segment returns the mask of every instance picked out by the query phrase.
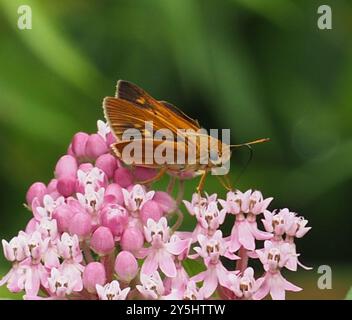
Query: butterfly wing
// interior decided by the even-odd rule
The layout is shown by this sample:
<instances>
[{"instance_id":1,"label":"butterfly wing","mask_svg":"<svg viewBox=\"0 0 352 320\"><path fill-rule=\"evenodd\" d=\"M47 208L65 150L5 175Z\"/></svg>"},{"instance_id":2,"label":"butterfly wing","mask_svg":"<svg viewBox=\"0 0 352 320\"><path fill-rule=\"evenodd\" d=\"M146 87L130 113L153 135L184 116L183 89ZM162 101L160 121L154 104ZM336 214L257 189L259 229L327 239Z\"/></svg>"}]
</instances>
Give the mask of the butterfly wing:
<instances>
[{"instance_id":1,"label":"butterfly wing","mask_svg":"<svg viewBox=\"0 0 352 320\"><path fill-rule=\"evenodd\" d=\"M173 129L173 131L176 129L191 129L197 131L200 127L198 121L193 119L188 116L175 106L165 101L159 101L155 99L145 91L136 85L130 82L122 80L119 80L117 84L116 97L130 102L141 108L145 109L149 109L153 110L158 117L162 118L169 125L165 128Z\"/></svg>"}]
</instances>

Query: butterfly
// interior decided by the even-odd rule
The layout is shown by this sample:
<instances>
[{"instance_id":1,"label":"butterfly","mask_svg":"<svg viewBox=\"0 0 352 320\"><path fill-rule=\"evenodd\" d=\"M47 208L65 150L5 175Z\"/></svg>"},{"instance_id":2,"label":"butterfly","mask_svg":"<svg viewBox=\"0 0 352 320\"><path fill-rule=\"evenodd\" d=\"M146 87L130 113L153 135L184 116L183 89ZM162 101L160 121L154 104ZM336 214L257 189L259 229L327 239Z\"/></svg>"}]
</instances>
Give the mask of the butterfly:
<instances>
[{"instance_id":1,"label":"butterfly","mask_svg":"<svg viewBox=\"0 0 352 320\"><path fill-rule=\"evenodd\" d=\"M214 137L207 134L197 121L187 115L174 105L166 101L159 101L133 83L120 79L117 84L115 97L106 97L103 102L104 115L117 140L111 147L113 153L125 163L150 168L159 169L158 174L143 183L151 183L161 178L166 172L173 176L183 177L188 176L192 177L197 175L201 176L197 189L199 193L203 190L206 177L211 170L222 167L224 163L230 160L232 147L241 145L229 145ZM227 176L217 176L226 189L231 191L232 187ZM267 141L267 139L260 139L243 145L247 145ZM133 141L130 136L132 133Z\"/></svg>"}]
</instances>

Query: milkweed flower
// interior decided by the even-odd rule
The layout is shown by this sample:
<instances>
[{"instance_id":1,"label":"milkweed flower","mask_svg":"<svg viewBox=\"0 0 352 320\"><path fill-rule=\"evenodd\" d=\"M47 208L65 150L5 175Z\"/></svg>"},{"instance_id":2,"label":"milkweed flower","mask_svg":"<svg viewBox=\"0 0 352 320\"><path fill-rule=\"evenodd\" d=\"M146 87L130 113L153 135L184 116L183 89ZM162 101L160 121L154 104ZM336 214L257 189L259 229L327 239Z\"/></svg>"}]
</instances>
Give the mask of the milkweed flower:
<instances>
[{"instance_id":1,"label":"milkweed flower","mask_svg":"<svg viewBox=\"0 0 352 320\"><path fill-rule=\"evenodd\" d=\"M287 209L275 210L268 209L273 199L264 197L260 191L235 191L227 193L225 199L220 199L216 193L201 195L195 192L190 199L174 199L169 191L155 190L152 185L142 185L141 181L154 177L158 173L154 169L139 167L128 167L110 153L110 147L116 140L107 123L98 120L98 131L91 134L79 132L74 135L66 153L59 158L54 169L54 175L48 183L36 182L31 185L26 194L26 206L30 212L25 229L9 240L2 239L3 254L12 266L0 281L0 285L6 285L11 292L22 292L24 299L41 300L92 299L109 300L140 299L161 299L194 300L222 298L242 300L261 299L269 295L274 299L284 299L286 291L301 290L282 276L282 269L296 271L298 266L308 269L298 260L297 241L309 232L308 220ZM187 211L192 224L186 229L181 224L182 211ZM193 177L192 173L172 173L172 178L186 179ZM259 259L262 266L254 269L247 265L252 259ZM232 216L236 217L230 233L224 232ZM265 232L258 224L261 219Z\"/></svg>"},{"instance_id":2,"label":"milkweed flower","mask_svg":"<svg viewBox=\"0 0 352 320\"><path fill-rule=\"evenodd\" d=\"M130 288L129 287L125 288L122 290L120 288L119 282L115 280L110 283L109 283L104 286L97 284L96 286L96 290L98 294L99 299L102 300L125 300L130 290Z\"/></svg>"},{"instance_id":3,"label":"milkweed flower","mask_svg":"<svg viewBox=\"0 0 352 320\"><path fill-rule=\"evenodd\" d=\"M229 272L223 265L220 259L222 256L227 258L231 260L235 260L239 258L228 250L228 243L226 243L222 236L222 233L219 229L211 238L202 235L198 235L198 241L201 247L195 247L194 249L200 257L204 259L205 266L207 267L206 271L200 273L192 278L193 281L198 282L203 281L202 293L205 298L209 298L215 291L219 284L227 288L229 285L228 280L228 276Z\"/></svg>"},{"instance_id":4,"label":"milkweed flower","mask_svg":"<svg viewBox=\"0 0 352 320\"><path fill-rule=\"evenodd\" d=\"M269 293L273 299L281 300L285 299L285 291L292 291L296 292L302 290L302 289L296 286L288 281L283 277L281 273L281 269L285 266L291 254L288 244L284 244L278 247L270 241L265 241L265 246L263 250L257 250L259 258L263 265L265 272L264 276L257 280L259 284L259 288L255 294L253 299L261 299Z\"/></svg>"},{"instance_id":5,"label":"milkweed flower","mask_svg":"<svg viewBox=\"0 0 352 320\"><path fill-rule=\"evenodd\" d=\"M223 212L225 212L236 215L236 220L231 232L231 245L230 249L234 252L238 250L242 246L249 251L253 251L255 248L255 240L266 240L271 238L272 234L258 230L256 219L256 216L264 212L272 200L272 198L263 199L262 194L258 191L249 190L244 193L237 191L236 193L232 192L228 192L226 201L220 199L219 201L223 208Z\"/></svg>"},{"instance_id":6,"label":"milkweed flower","mask_svg":"<svg viewBox=\"0 0 352 320\"><path fill-rule=\"evenodd\" d=\"M166 218L162 217L158 222L148 218L147 224L144 228L145 238L151 245L150 247L144 249L144 254L146 258L142 266L141 271L143 274L150 275L155 272L159 268L168 277L176 277L177 273L176 266L174 260L174 256L182 253L188 247L188 240L168 241L170 240L169 229Z\"/></svg>"}]
</instances>

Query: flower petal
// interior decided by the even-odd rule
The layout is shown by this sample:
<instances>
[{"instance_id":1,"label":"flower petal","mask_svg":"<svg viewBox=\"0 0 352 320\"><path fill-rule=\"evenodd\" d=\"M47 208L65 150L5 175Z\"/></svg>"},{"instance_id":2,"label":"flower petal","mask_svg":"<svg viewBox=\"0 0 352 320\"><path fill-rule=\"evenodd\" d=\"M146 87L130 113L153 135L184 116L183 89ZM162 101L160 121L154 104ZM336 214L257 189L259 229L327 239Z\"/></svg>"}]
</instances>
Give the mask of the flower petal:
<instances>
[{"instance_id":1,"label":"flower petal","mask_svg":"<svg viewBox=\"0 0 352 320\"><path fill-rule=\"evenodd\" d=\"M171 254L164 250L162 251L160 250L158 254L158 260L159 266L161 270L166 276L171 277L171 278L176 277L177 273L176 271L176 267L171 255Z\"/></svg>"}]
</instances>

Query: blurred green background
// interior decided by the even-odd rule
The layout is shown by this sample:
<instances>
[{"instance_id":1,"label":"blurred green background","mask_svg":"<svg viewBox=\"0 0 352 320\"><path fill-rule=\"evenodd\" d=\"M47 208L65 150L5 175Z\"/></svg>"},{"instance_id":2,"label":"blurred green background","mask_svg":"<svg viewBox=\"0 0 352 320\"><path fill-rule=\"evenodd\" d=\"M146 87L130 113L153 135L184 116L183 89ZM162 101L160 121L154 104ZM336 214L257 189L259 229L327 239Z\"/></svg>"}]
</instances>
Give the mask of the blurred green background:
<instances>
[{"instance_id":1,"label":"blurred green background","mask_svg":"<svg viewBox=\"0 0 352 320\"><path fill-rule=\"evenodd\" d=\"M352 189L352 2L347 0L324 1L290 0L176 0L92 1L82 0L68 1L0 0L0 148L2 158L0 164L0 237L9 239L25 226L30 214L22 206L28 186L35 181L48 181L52 176L56 160L65 152L73 134L78 131L96 131L96 120L103 117L101 106L103 97L114 94L116 80L125 79L136 83L156 97L174 103L207 128L231 128L233 143L240 143L262 137L271 137L271 143L256 146L253 160L240 179L236 179L248 157L246 149L234 152L232 165L233 179L239 189L256 188L275 199L271 208L288 207L306 217L313 228L297 245L303 262L314 267L313 271L300 271L286 276L305 289L291 298L343 298L352 282L352 259L351 250L352 212L349 200ZM333 12L333 30L320 30L317 26L317 8L323 4L330 4ZM31 5L33 17L33 30L17 29L17 7L22 4ZM318 290L316 283L318 279L317 267L322 264L332 266L333 290ZM212 176L207 182L206 191L225 194ZM0 274L4 274L8 266L1 253ZM197 182L189 181L187 187L189 197ZM0 296L14 297L1 288Z\"/></svg>"}]
</instances>

